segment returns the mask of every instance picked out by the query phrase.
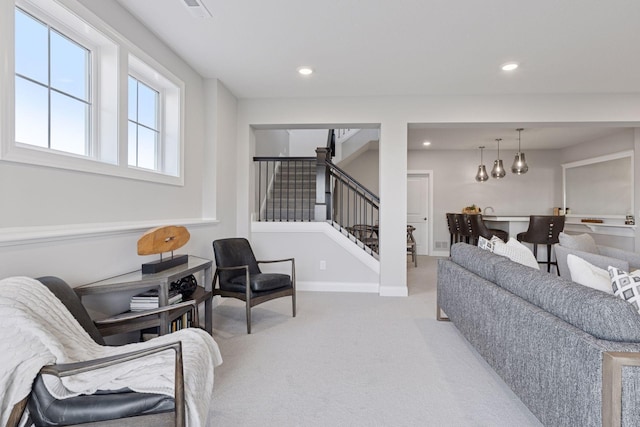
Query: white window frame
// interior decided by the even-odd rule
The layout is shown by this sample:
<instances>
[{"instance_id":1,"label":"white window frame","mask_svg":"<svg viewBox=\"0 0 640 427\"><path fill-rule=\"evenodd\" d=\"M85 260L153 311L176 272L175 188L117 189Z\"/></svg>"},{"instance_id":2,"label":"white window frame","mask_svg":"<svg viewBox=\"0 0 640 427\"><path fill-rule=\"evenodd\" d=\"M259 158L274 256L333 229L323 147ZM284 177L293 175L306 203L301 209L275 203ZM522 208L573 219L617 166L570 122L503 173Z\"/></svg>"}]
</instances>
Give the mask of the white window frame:
<instances>
[{"instance_id":1,"label":"white window frame","mask_svg":"<svg viewBox=\"0 0 640 427\"><path fill-rule=\"evenodd\" d=\"M158 139L156 143L156 152L154 160L154 170L164 170L164 143L163 120L164 114L163 114L165 98L163 89L156 87L148 82L130 67L129 75L136 80L138 84L142 84L158 93L158 104L155 113L156 113L157 129L149 128L158 133ZM145 169L130 163L129 159L127 159L129 167ZM146 127L137 120L133 122L138 126ZM128 140L127 142L129 150L132 141ZM136 101L138 109L139 107L138 101ZM128 124L131 120L128 118Z\"/></svg>"},{"instance_id":2,"label":"white window frame","mask_svg":"<svg viewBox=\"0 0 640 427\"><path fill-rule=\"evenodd\" d=\"M97 130L98 126L95 125L100 122L99 113L99 107L96 103L95 96L98 92L97 72L99 67L99 56L95 54L99 49L99 45L90 37L77 31L73 26L68 24L68 19L60 18L46 14L43 10L32 6L29 2L16 1L16 7L19 7L26 14L48 26L47 30L57 32L90 52L90 60L88 73L89 83L89 91L88 102L91 112L89 120L89 141L86 141L88 154L82 155L57 150L53 148L37 146L31 144L21 143L13 139L17 146L29 149L41 150L45 152L51 152L66 156L66 155L75 156L82 158L97 158L99 151L98 144L100 140ZM49 80L46 87L48 91L52 90L51 83ZM49 58L49 69L51 66L51 58ZM51 136L49 133L49 144Z\"/></svg>"},{"instance_id":3,"label":"white window frame","mask_svg":"<svg viewBox=\"0 0 640 427\"><path fill-rule=\"evenodd\" d=\"M0 37L7 41L0 44L0 59L8 66L0 68L0 86L6 89L0 100L0 160L100 174L181 186L184 185L184 82L139 48L122 36L76 0L18 0L0 3ZM15 64L14 60L15 40L15 9L17 6L92 50L91 89L92 110L91 125L91 156L83 156L15 142ZM128 166L127 109L127 77L132 70L142 76L154 76L171 88L171 96L164 96L161 121L165 136L172 141L168 146L175 164L168 170L152 170ZM145 83L155 80L144 78Z\"/></svg>"},{"instance_id":4,"label":"white window frame","mask_svg":"<svg viewBox=\"0 0 640 427\"><path fill-rule=\"evenodd\" d=\"M183 116L182 111L184 88L184 84L151 58L147 56L144 60L131 53L128 56L128 74L159 93L159 123L158 127L160 132L158 145L160 149L157 160L159 167L165 174L177 176L182 169L183 148L182 139L182 121L176 119ZM129 165L128 167L143 170L148 170ZM128 113L126 119L128 123Z\"/></svg>"}]
</instances>

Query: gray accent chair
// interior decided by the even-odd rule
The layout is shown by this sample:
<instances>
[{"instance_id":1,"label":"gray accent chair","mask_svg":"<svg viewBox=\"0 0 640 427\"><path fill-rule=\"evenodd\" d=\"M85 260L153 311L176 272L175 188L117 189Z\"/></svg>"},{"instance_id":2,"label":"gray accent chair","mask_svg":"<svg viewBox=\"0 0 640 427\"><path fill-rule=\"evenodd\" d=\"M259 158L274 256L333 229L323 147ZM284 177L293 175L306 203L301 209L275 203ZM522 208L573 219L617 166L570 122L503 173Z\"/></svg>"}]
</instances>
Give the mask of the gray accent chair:
<instances>
[{"instance_id":1,"label":"gray accent chair","mask_svg":"<svg viewBox=\"0 0 640 427\"><path fill-rule=\"evenodd\" d=\"M213 280L213 295L217 295L239 299L245 302L246 308L246 315L247 333L251 334L251 307L276 298L291 296L293 317L296 316L295 264L294 258L257 261L248 240L243 238L228 238L213 241L213 249L217 268ZM291 262L291 275L276 273L262 273L258 264L265 263L279 263L282 262Z\"/></svg>"},{"instance_id":2,"label":"gray accent chair","mask_svg":"<svg viewBox=\"0 0 640 427\"><path fill-rule=\"evenodd\" d=\"M640 254L611 247L596 244L592 237L588 234L570 235L562 232L559 236L559 243L554 245L560 275L569 279L571 276L567 262L567 255L572 254L581 258L597 267L601 268L605 270L610 266L629 272L631 270L640 269Z\"/></svg>"},{"instance_id":3,"label":"gray accent chair","mask_svg":"<svg viewBox=\"0 0 640 427\"><path fill-rule=\"evenodd\" d=\"M30 410L27 425L44 426L62 426L90 424L92 426L185 426L184 386L181 342L177 342L128 353L112 357L69 364L57 364L43 367L34 382L30 395L14 407L9 419L8 427L17 426L26 407ZM175 367L175 397L157 394L135 392L129 389L110 391L100 391L91 395L85 395L64 399L56 399L48 391L43 382L42 375L54 375L62 377L114 365L150 355L162 351L172 351L176 352ZM64 281L56 277L43 277L37 279L47 287L67 308L78 322L98 345L105 345L105 341L72 288Z\"/></svg>"}]
</instances>

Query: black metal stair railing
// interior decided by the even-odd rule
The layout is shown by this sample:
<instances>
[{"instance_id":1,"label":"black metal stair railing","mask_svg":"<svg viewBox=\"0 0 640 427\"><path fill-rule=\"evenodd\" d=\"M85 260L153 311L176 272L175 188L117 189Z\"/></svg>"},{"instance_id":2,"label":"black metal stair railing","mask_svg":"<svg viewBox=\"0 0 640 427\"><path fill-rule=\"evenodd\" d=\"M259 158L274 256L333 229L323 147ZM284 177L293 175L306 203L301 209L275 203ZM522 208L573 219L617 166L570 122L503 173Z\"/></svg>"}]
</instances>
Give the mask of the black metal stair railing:
<instances>
[{"instance_id":1,"label":"black metal stair railing","mask_svg":"<svg viewBox=\"0 0 640 427\"><path fill-rule=\"evenodd\" d=\"M327 161L327 167L331 180L331 212L330 218L333 223L338 224L345 229L373 252L378 253L380 236L379 227L379 197L365 187L347 173L331 162Z\"/></svg>"},{"instance_id":2,"label":"black metal stair railing","mask_svg":"<svg viewBox=\"0 0 640 427\"><path fill-rule=\"evenodd\" d=\"M335 153L335 131L330 129L326 146L317 148L315 157L254 157L256 182L255 191L256 198L255 221L329 221L335 226L347 232L367 250L378 254L380 234L378 229L380 200L377 196L332 162L331 158Z\"/></svg>"},{"instance_id":3,"label":"black metal stair railing","mask_svg":"<svg viewBox=\"0 0 640 427\"><path fill-rule=\"evenodd\" d=\"M312 157L253 157L256 169L256 221L315 221L314 212L316 200L316 159Z\"/></svg>"}]
</instances>

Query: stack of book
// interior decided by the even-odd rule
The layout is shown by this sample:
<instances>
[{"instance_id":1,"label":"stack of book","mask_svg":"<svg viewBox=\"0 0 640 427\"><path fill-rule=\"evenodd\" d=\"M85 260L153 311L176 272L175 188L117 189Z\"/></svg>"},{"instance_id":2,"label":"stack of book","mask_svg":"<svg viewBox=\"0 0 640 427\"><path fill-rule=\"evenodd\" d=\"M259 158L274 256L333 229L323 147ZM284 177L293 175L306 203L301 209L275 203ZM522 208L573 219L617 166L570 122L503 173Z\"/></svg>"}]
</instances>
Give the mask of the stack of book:
<instances>
[{"instance_id":1,"label":"stack of book","mask_svg":"<svg viewBox=\"0 0 640 427\"><path fill-rule=\"evenodd\" d=\"M130 311L142 311L157 308L159 307L159 298L158 289L153 289L131 297L130 305ZM168 297L168 304L171 305L182 301L182 294L177 290L170 290Z\"/></svg>"}]
</instances>

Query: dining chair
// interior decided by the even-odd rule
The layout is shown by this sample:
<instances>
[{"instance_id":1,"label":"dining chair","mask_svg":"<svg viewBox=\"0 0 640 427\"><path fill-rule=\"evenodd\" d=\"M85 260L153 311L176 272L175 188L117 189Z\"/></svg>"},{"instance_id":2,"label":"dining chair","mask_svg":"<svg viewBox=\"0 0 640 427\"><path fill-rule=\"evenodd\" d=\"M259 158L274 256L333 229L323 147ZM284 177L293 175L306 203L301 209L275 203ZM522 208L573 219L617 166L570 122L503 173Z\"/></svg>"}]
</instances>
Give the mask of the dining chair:
<instances>
[{"instance_id":1,"label":"dining chair","mask_svg":"<svg viewBox=\"0 0 640 427\"><path fill-rule=\"evenodd\" d=\"M489 240L494 236L498 237L505 242L508 240L508 232L502 230L496 229L491 229L487 227L483 219L482 214L470 214L466 216L472 234L473 244L477 245L480 237L483 237Z\"/></svg>"},{"instance_id":2,"label":"dining chair","mask_svg":"<svg viewBox=\"0 0 640 427\"><path fill-rule=\"evenodd\" d=\"M457 214L451 213L446 213L447 224L450 237L450 247L455 243L459 242L460 235L460 231L455 216Z\"/></svg>"},{"instance_id":3,"label":"dining chair","mask_svg":"<svg viewBox=\"0 0 640 427\"><path fill-rule=\"evenodd\" d=\"M415 231L415 227L410 225L407 225L407 253L412 255L412 263L413 261L415 267L417 267L417 256L416 243L415 239L413 235L413 231Z\"/></svg>"},{"instance_id":4,"label":"dining chair","mask_svg":"<svg viewBox=\"0 0 640 427\"><path fill-rule=\"evenodd\" d=\"M378 232L377 227L367 224L356 224L351 227L351 231L354 236L361 242L368 247L373 251L377 253L378 252L379 242L377 232Z\"/></svg>"},{"instance_id":5,"label":"dining chair","mask_svg":"<svg viewBox=\"0 0 640 427\"><path fill-rule=\"evenodd\" d=\"M531 215L527 231L518 233L517 240L526 243L531 243L533 246L533 253L537 260L538 244L546 245L547 253L547 261L537 261L541 264L547 264L547 272L550 272L551 265L555 265L558 275L559 272L557 260L552 262L551 255L553 245L559 243L559 234L563 231L565 223L565 216L555 216Z\"/></svg>"}]
</instances>

